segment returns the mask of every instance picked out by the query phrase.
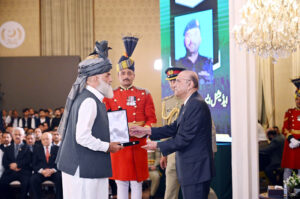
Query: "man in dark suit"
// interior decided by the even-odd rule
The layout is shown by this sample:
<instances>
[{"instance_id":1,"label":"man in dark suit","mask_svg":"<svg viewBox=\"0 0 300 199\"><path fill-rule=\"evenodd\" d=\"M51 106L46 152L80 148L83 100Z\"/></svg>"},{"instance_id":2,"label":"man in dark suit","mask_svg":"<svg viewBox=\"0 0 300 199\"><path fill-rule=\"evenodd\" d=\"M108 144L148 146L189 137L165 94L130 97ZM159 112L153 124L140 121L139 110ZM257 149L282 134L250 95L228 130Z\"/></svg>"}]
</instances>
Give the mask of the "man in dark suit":
<instances>
[{"instance_id":1,"label":"man in dark suit","mask_svg":"<svg viewBox=\"0 0 300 199\"><path fill-rule=\"evenodd\" d=\"M42 139L42 147L41 145L37 145L34 149L33 154L33 167L34 173L32 177L31 176L30 185L32 194L34 199L38 199L41 198L41 183L47 180L54 182L56 189L56 199L61 199L62 197L62 185L61 172L57 170L56 164L55 161L57 154L58 150L58 146L52 145L52 137L51 133L45 132L42 136L41 141Z\"/></svg>"},{"instance_id":2,"label":"man in dark suit","mask_svg":"<svg viewBox=\"0 0 300 199\"><path fill-rule=\"evenodd\" d=\"M177 77L175 85L175 95L184 101L184 105L181 109L178 119L170 125L167 125L163 127L156 128L134 127L130 128L130 132L131 136L141 137L146 135L150 135L151 140L158 140L163 138L172 137L172 138L166 141L157 143L158 142L149 141L143 148L149 150L153 150L159 148L164 156L176 152L176 168L179 182L181 186L184 199L207 199L210 185L210 181L213 176L214 165L213 167L212 139L211 132L212 128L210 111L207 105L197 91L198 89L198 78L196 73L192 71L182 71Z\"/></svg>"},{"instance_id":3,"label":"man in dark suit","mask_svg":"<svg viewBox=\"0 0 300 199\"><path fill-rule=\"evenodd\" d=\"M276 179L276 175L273 172L280 168L284 146L285 139L283 135L279 133L277 133L275 129L269 129L267 132L268 139L271 141L268 145L260 149L259 150L259 155L266 155L269 159L268 163L264 169L265 172L270 181L270 185L275 185L283 182L277 182L280 181Z\"/></svg>"},{"instance_id":4,"label":"man in dark suit","mask_svg":"<svg viewBox=\"0 0 300 199\"><path fill-rule=\"evenodd\" d=\"M29 115L29 110L30 109L26 108L22 110L23 114L23 117L19 119L19 127L24 128L28 128L26 129L32 128L32 119Z\"/></svg>"},{"instance_id":5,"label":"man in dark suit","mask_svg":"<svg viewBox=\"0 0 300 199\"><path fill-rule=\"evenodd\" d=\"M15 127L12 134L14 143L9 146L5 148L2 163L5 169L5 170L0 180L0 192L3 198L12 198L7 191L9 188L9 183L16 180L20 181L21 185L21 199L25 199L28 191L29 183L30 178L32 173L31 162L31 157L32 155L27 145L23 143L24 133L24 129L17 127Z\"/></svg>"}]
</instances>

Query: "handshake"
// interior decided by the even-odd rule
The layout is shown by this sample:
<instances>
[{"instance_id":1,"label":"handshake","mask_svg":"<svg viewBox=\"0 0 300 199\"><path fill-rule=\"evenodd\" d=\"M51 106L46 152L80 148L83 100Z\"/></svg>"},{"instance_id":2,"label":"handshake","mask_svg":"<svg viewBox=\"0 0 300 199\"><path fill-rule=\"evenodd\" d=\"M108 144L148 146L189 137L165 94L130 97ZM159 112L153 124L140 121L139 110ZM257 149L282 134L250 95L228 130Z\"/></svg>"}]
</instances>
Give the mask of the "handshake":
<instances>
[{"instance_id":1,"label":"handshake","mask_svg":"<svg viewBox=\"0 0 300 199\"><path fill-rule=\"evenodd\" d=\"M300 145L300 141L294 138L291 138L290 141L289 146L291 149L298 148Z\"/></svg>"},{"instance_id":2,"label":"handshake","mask_svg":"<svg viewBox=\"0 0 300 199\"><path fill-rule=\"evenodd\" d=\"M130 136L131 136L135 137L140 138L144 137L148 135L151 135L151 128L144 127L138 126L132 126L134 127L130 127L129 132Z\"/></svg>"},{"instance_id":3,"label":"handshake","mask_svg":"<svg viewBox=\"0 0 300 199\"><path fill-rule=\"evenodd\" d=\"M151 128L138 126L132 126L134 127L130 127L129 132L130 136L136 137L138 138L142 138L146 136L151 135ZM148 140L147 139L147 144L141 147L144 149L147 150L155 150L157 147L157 142L152 141Z\"/></svg>"}]
</instances>

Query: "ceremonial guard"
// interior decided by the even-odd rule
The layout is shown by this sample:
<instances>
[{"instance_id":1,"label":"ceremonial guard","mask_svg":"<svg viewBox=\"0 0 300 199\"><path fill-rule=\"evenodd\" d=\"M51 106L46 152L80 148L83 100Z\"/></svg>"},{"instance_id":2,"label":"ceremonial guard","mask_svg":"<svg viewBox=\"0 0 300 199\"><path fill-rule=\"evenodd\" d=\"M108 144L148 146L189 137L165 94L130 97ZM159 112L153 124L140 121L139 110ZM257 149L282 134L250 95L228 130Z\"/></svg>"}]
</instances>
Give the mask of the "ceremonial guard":
<instances>
[{"instance_id":1,"label":"ceremonial guard","mask_svg":"<svg viewBox=\"0 0 300 199\"><path fill-rule=\"evenodd\" d=\"M161 166L162 168L166 168L166 189L164 199L177 199L180 187L177 176L176 172L175 157L175 153L173 153L165 157L161 157ZM175 121L177 118L179 114L180 109L183 102L173 94L173 95L163 98L162 103L162 119L163 125L168 125ZM174 93L174 87L177 75L182 71L186 69L182 68L169 67L171 68L167 68L165 72L167 76L166 80L168 80L171 89Z\"/></svg>"},{"instance_id":2,"label":"ceremonial guard","mask_svg":"<svg viewBox=\"0 0 300 199\"><path fill-rule=\"evenodd\" d=\"M133 83L135 76L135 63L131 56L135 48L139 38L133 37L123 37L123 41L125 46L126 51L125 55L121 57L117 66L118 77L120 82L120 86L114 90L114 97L111 99L104 98L107 110L115 111L121 109L126 109L127 113L128 125L131 126L137 125L141 126L150 127L157 122L155 114L155 109L151 95L148 90L134 86ZM146 180L149 177L147 155L147 151L140 146L146 145L146 138L140 138L130 137L130 141L139 141L138 145L126 147L123 150L111 155L113 175L112 179L116 180L118 199L128 199L129 182L131 189L131 199L142 199L142 181Z\"/></svg>"},{"instance_id":3,"label":"ceremonial guard","mask_svg":"<svg viewBox=\"0 0 300 199\"><path fill-rule=\"evenodd\" d=\"M291 81L296 85L297 89L295 95L295 99L296 107L288 110L285 114L283 127L282 132L285 136L286 137L281 165L282 168L284 168L284 179L286 179L290 176L293 169L298 169L298 175L300 175L300 120L300 78L298 78Z\"/></svg>"}]
</instances>

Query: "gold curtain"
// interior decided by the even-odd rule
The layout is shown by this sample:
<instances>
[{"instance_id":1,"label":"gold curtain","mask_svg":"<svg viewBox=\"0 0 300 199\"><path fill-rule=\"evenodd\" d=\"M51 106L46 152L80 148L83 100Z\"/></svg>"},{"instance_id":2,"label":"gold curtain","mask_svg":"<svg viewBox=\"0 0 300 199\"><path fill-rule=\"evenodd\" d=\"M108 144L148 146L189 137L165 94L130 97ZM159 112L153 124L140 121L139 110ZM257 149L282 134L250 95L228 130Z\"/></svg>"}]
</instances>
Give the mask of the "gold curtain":
<instances>
[{"instance_id":1,"label":"gold curtain","mask_svg":"<svg viewBox=\"0 0 300 199\"><path fill-rule=\"evenodd\" d=\"M271 59L270 58L266 59L258 57L256 57L257 75L257 89L258 93L257 97L258 103L258 116L262 121L264 116L261 114L263 113L267 114L265 116L267 119L267 125L272 126L276 125L275 116L275 98L274 77L274 64L273 64ZM264 103L263 104L262 99L264 99Z\"/></svg>"},{"instance_id":2,"label":"gold curtain","mask_svg":"<svg viewBox=\"0 0 300 199\"><path fill-rule=\"evenodd\" d=\"M296 52L292 54L292 74L291 78L295 78L300 77L300 49L298 48Z\"/></svg>"},{"instance_id":3,"label":"gold curtain","mask_svg":"<svg viewBox=\"0 0 300 199\"><path fill-rule=\"evenodd\" d=\"M93 0L84 0L86 1L78 0L41 0L41 52L42 56L65 55L79 55L83 60L92 50L94 45L93 14Z\"/></svg>"}]
</instances>

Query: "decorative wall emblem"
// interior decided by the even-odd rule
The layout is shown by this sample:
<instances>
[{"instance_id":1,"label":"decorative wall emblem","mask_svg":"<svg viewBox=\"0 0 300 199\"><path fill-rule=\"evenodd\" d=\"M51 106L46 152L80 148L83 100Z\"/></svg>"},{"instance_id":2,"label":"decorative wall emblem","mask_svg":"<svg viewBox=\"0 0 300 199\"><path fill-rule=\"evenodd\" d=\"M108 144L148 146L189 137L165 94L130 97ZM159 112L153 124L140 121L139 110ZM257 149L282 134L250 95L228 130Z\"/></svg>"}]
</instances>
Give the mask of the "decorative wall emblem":
<instances>
[{"instance_id":1,"label":"decorative wall emblem","mask_svg":"<svg viewBox=\"0 0 300 199\"><path fill-rule=\"evenodd\" d=\"M20 46L24 41L25 37L25 31L21 24L18 23L14 21L9 21L4 23L3 23L0 28L0 43L7 48L16 48Z\"/></svg>"}]
</instances>

